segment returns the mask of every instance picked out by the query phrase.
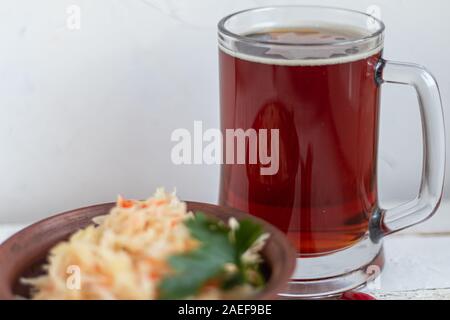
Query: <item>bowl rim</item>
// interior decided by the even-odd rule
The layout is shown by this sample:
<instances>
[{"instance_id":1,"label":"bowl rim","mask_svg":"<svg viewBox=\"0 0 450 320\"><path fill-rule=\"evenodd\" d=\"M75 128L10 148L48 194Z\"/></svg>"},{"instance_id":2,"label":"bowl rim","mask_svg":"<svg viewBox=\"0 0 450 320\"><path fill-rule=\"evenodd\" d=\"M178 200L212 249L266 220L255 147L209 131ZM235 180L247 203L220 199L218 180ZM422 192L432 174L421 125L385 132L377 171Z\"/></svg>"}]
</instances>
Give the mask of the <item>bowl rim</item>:
<instances>
[{"instance_id":1,"label":"bowl rim","mask_svg":"<svg viewBox=\"0 0 450 320\"><path fill-rule=\"evenodd\" d=\"M37 257L48 256L48 249L43 249L39 252L34 252L26 247L21 246L21 242L26 242L27 237L43 235L52 224L61 223L68 219L82 219L91 221L93 217L107 214L116 202L107 202L83 207L63 212L40 220L19 231L0 244L0 300L12 300L17 298L13 292L13 288L19 277L29 268L39 260ZM264 251L269 251L283 257L283 261L278 261L266 253L265 259L271 265L271 274L264 289L248 299L255 300L267 300L277 298L277 294L286 288L295 268L297 255L294 248L287 238L284 233L268 222L258 217L230 207L207 203L181 200L187 204L188 210L193 212L202 211L206 214L224 220L234 216L238 221L247 218L259 223L263 226L264 230L271 235ZM26 259L31 260L20 268L14 268L15 263L19 265ZM26 253L34 254L33 258L26 255L14 252L22 250ZM68 222L67 227L72 229L69 234L73 234L77 230ZM61 236L57 242L64 241ZM53 247L53 243L48 247Z\"/></svg>"}]
</instances>

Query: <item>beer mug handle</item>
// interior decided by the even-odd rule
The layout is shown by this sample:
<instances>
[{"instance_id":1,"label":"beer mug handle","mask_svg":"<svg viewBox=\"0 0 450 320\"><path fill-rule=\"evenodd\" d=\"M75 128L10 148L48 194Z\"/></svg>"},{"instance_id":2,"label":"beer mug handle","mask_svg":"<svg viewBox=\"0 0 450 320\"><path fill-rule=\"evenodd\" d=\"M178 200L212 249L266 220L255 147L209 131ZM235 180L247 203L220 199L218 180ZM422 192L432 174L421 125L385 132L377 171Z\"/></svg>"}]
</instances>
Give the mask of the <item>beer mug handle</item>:
<instances>
[{"instance_id":1,"label":"beer mug handle","mask_svg":"<svg viewBox=\"0 0 450 320\"><path fill-rule=\"evenodd\" d=\"M414 200L391 209L376 209L370 221L370 237L376 243L383 237L419 223L431 217L438 207L442 196L445 171L445 133L443 111L438 85L432 75L425 69L418 65L381 60L376 69L378 83L392 83L412 86L417 92L422 124L423 145L423 163L422 176L419 193Z\"/></svg>"}]
</instances>

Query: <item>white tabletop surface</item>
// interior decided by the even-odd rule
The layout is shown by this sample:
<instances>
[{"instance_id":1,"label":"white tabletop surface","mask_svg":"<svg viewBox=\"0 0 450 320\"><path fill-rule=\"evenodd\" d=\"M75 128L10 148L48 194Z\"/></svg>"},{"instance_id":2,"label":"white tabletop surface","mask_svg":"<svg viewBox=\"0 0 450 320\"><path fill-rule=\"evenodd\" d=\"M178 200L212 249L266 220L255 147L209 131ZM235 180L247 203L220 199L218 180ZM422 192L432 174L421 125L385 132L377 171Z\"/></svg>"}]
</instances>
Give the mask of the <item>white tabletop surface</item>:
<instances>
[{"instance_id":1,"label":"white tabletop surface","mask_svg":"<svg viewBox=\"0 0 450 320\"><path fill-rule=\"evenodd\" d=\"M384 299L450 299L450 217L446 216L450 208L450 202L444 202L436 215L431 219L423 224L386 238L384 243L386 258L385 269L377 280L376 284L366 290L377 297ZM2 224L0 228L0 243L26 225L12 225Z\"/></svg>"}]
</instances>

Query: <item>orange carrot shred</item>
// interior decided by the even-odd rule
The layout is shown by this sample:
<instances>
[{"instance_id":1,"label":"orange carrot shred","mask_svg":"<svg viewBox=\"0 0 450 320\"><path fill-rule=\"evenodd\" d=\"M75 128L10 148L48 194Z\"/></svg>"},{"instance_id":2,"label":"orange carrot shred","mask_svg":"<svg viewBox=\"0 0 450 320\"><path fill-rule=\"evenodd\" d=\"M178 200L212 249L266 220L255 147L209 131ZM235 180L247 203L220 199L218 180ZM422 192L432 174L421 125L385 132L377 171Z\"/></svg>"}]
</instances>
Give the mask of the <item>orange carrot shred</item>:
<instances>
[{"instance_id":1,"label":"orange carrot shred","mask_svg":"<svg viewBox=\"0 0 450 320\"><path fill-rule=\"evenodd\" d=\"M134 204L135 203L131 200L122 199L122 201L118 204L123 208L131 208Z\"/></svg>"}]
</instances>

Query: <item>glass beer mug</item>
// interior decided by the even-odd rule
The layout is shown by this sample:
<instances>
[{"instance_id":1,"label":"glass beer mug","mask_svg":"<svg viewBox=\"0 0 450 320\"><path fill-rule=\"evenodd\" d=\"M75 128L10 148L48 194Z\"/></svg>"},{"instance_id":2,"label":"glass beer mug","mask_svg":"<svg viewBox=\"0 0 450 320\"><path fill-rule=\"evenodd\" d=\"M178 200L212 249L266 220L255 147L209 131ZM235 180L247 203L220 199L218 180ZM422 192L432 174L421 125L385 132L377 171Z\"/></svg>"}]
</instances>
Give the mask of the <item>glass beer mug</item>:
<instances>
[{"instance_id":1,"label":"glass beer mug","mask_svg":"<svg viewBox=\"0 0 450 320\"><path fill-rule=\"evenodd\" d=\"M442 195L445 161L444 122L438 86L431 74L418 65L387 61L382 56L385 27L382 22L367 14L344 9L308 6L280 6L245 10L226 17L219 22L219 44L221 127L224 135L230 129L239 130L245 140L246 161L238 163L227 160L221 167L220 204L243 210L271 222L286 234L298 251L297 269L284 296L301 297L317 297L334 295L364 285L383 264L382 239L387 235L423 221L436 211ZM417 91L421 115L424 144L423 175L419 193L415 200L392 209L382 209L377 203L377 153L381 86L388 83L410 85ZM252 150L261 130L265 130L267 143L277 162L272 174L262 174L261 169L267 167L267 163L249 161L248 151Z\"/></svg>"}]
</instances>

